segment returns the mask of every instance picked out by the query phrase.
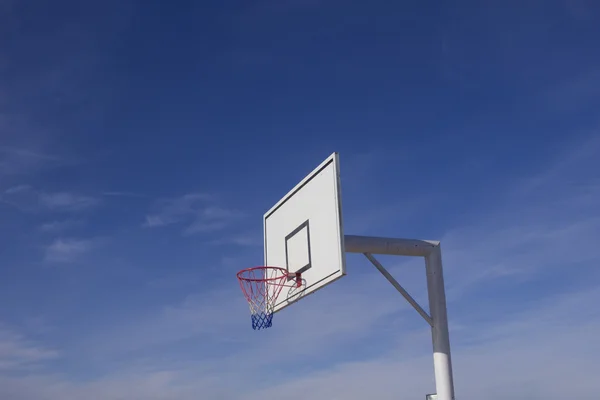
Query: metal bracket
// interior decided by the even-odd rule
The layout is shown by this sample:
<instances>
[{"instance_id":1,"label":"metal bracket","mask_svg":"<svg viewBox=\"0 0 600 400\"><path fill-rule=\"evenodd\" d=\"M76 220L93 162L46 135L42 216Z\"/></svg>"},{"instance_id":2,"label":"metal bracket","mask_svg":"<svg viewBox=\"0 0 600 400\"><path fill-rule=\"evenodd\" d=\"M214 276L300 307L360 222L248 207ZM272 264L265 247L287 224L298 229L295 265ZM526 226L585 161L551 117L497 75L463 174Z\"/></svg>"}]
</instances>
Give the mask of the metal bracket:
<instances>
[{"instance_id":1,"label":"metal bracket","mask_svg":"<svg viewBox=\"0 0 600 400\"><path fill-rule=\"evenodd\" d=\"M379 271L398 291L413 307L423 318L432 328L433 326L433 321L429 314L428 314L396 280L382 265L371 253L363 253L365 256Z\"/></svg>"}]
</instances>

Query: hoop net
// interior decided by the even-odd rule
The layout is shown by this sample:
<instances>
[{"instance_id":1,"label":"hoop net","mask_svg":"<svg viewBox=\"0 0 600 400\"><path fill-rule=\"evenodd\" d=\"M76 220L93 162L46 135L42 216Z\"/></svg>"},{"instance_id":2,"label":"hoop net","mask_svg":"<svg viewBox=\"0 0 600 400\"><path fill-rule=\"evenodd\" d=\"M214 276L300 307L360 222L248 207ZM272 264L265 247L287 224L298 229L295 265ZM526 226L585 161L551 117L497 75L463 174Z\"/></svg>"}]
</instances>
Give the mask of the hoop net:
<instances>
[{"instance_id":1,"label":"hoop net","mask_svg":"<svg viewBox=\"0 0 600 400\"><path fill-rule=\"evenodd\" d=\"M276 301L281 291L284 286L291 286L287 282L289 274L287 270L283 268L266 266L264 267L256 267L245 269L237 273L240 286L249 304L251 314L252 326L254 330L266 329L272 326L273 312Z\"/></svg>"}]
</instances>

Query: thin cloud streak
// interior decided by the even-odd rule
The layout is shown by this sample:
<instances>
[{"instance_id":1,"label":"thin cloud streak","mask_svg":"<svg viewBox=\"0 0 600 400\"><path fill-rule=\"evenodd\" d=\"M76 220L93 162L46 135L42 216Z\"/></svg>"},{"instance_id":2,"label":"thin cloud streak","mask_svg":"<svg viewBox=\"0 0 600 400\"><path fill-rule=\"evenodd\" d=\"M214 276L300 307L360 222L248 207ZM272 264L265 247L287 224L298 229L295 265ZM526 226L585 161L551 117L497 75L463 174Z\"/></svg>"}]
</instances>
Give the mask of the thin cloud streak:
<instances>
[{"instance_id":1,"label":"thin cloud streak","mask_svg":"<svg viewBox=\"0 0 600 400\"><path fill-rule=\"evenodd\" d=\"M14 186L7 189L0 195L0 201L26 212L81 212L95 207L101 204L100 199L90 196L69 192L47 192L38 190L31 186L22 184L23 185Z\"/></svg>"},{"instance_id":2,"label":"thin cloud streak","mask_svg":"<svg viewBox=\"0 0 600 400\"><path fill-rule=\"evenodd\" d=\"M46 154L29 150L27 149L19 148L8 146L0 146L0 153L6 153L25 158L31 158L40 160L53 161L59 161L63 159L55 155Z\"/></svg>"},{"instance_id":3,"label":"thin cloud streak","mask_svg":"<svg viewBox=\"0 0 600 400\"><path fill-rule=\"evenodd\" d=\"M55 350L49 349L32 342L21 335L0 325L0 371L7 370L14 371L33 368L46 361L59 357L59 352Z\"/></svg>"},{"instance_id":4,"label":"thin cloud streak","mask_svg":"<svg viewBox=\"0 0 600 400\"><path fill-rule=\"evenodd\" d=\"M75 261L93 249L97 244L97 240L88 239L66 238L58 238L45 248L45 261L52 263L67 263Z\"/></svg>"},{"instance_id":5,"label":"thin cloud streak","mask_svg":"<svg viewBox=\"0 0 600 400\"><path fill-rule=\"evenodd\" d=\"M202 208L205 207L207 202L213 199L212 196L202 193L190 193L178 198L159 201L157 205L159 211L155 213L146 216L146 220L143 226L149 228L160 227L176 223L188 219L192 216L196 215L198 212L202 212Z\"/></svg>"},{"instance_id":6,"label":"thin cloud streak","mask_svg":"<svg viewBox=\"0 0 600 400\"><path fill-rule=\"evenodd\" d=\"M50 166L55 166L64 162L64 159L58 156L29 149L9 146L0 146L0 176L6 177L24 175L39 171ZM0 129L2 129L2 122L0 119Z\"/></svg>"},{"instance_id":7,"label":"thin cloud streak","mask_svg":"<svg viewBox=\"0 0 600 400\"><path fill-rule=\"evenodd\" d=\"M158 211L146 216L145 221L142 226L146 228L154 228L163 227L176 224L185 225L182 232L186 236L195 234L212 232L222 230L228 227L235 221L244 216L240 211L228 209L214 205L214 197L203 193L191 193L177 198L160 201L156 206Z\"/></svg>"},{"instance_id":8,"label":"thin cloud streak","mask_svg":"<svg viewBox=\"0 0 600 400\"><path fill-rule=\"evenodd\" d=\"M243 233L220 239L213 240L208 242L208 244L213 245L217 245L221 246L228 245L235 245L245 247L263 246L263 238L261 234L249 232L247 233Z\"/></svg>"},{"instance_id":9,"label":"thin cloud streak","mask_svg":"<svg viewBox=\"0 0 600 400\"><path fill-rule=\"evenodd\" d=\"M79 211L93 207L101 202L97 199L92 197L63 192L56 193L40 193L40 203L45 207L51 210L62 211Z\"/></svg>"},{"instance_id":10,"label":"thin cloud streak","mask_svg":"<svg viewBox=\"0 0 600 400\"><path fill-rule=\"evenodd\" d=\"M149 197L146 195L137 193L120 191L107 191L102 193L103 196L112 197L125 197L140 198L144 198Z\"/></svg>"},{"instance_id":11,"label":"thin cloud streak","mask_svg":"<svg viewBox=\"0 0 600 400\"><path fill-rule=\"evenodd\" d=\"M47 233L60 233L73 228L79 227L84 225L84 221L79 219L75 220L76 219L68 219L64 220L56 220L44 223L38 227L39 231Z\"/></svg>"}]
</instances>

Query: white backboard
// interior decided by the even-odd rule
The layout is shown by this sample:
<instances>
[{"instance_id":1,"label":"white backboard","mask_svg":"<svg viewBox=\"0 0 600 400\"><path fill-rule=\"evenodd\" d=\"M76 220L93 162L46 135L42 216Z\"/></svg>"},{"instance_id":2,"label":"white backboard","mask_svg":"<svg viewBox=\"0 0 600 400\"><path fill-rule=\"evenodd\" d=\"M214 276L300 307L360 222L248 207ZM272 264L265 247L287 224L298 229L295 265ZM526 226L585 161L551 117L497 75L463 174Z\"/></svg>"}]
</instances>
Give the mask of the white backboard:
<instances>
[{"instance_id":1,"label":"white backboard","mask_svg":"<svg viewBox=\"0 0 600 400\"><path fill-rule=\"evenodd\" d=\"M339 157L337 153L333 153L264 215L264 243L265 265L285 268L291 273L301 272L302 286L298 288L284 287L275 303L274 312L281 310L288 305L338 279L346 274L341 202L339 166ZM288 283L293 286L293 280Z\"/></svg>"}]
</instances>

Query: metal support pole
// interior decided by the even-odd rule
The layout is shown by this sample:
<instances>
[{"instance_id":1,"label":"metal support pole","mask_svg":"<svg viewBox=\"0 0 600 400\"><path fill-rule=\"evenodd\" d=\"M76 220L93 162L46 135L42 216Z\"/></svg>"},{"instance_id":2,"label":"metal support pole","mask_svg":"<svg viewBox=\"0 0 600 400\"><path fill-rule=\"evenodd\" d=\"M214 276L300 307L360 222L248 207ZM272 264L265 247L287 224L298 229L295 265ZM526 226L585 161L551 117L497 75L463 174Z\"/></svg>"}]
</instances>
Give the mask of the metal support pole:
<instances>
[{"instance_id":1,"label":"metal support pole","mask_svg":"<svg viewBox=\"0 0 600 400\"><path fill-rule=\"evenodd\" d=\"M434 368L437 396L437 400L454 400L454 390L446 300L442 264L440 243L436 241L391 238L345 235L345 251L352 253L363 253L400 292L423 317L431 325L433 349ZM374 258L369 254L383 254L405 256L422 256L425 260L428 294L430 311L429 315L420 308L408 294Z\"/></svg>"},{"instance_id":2,"label":"metal support pole","mask_svg":"<svg viewBox=\"0 0 600 400\"><path fill-rule=\"evenodd\" d=\"M430 308L430 314L433 321L432 336L434 369L437 395L437 400L454 400L454 391L452 367L450 347L448 322L446 300L440 247L438 244L425 258L428 293Z\"/></svg>"}]
</instances>

